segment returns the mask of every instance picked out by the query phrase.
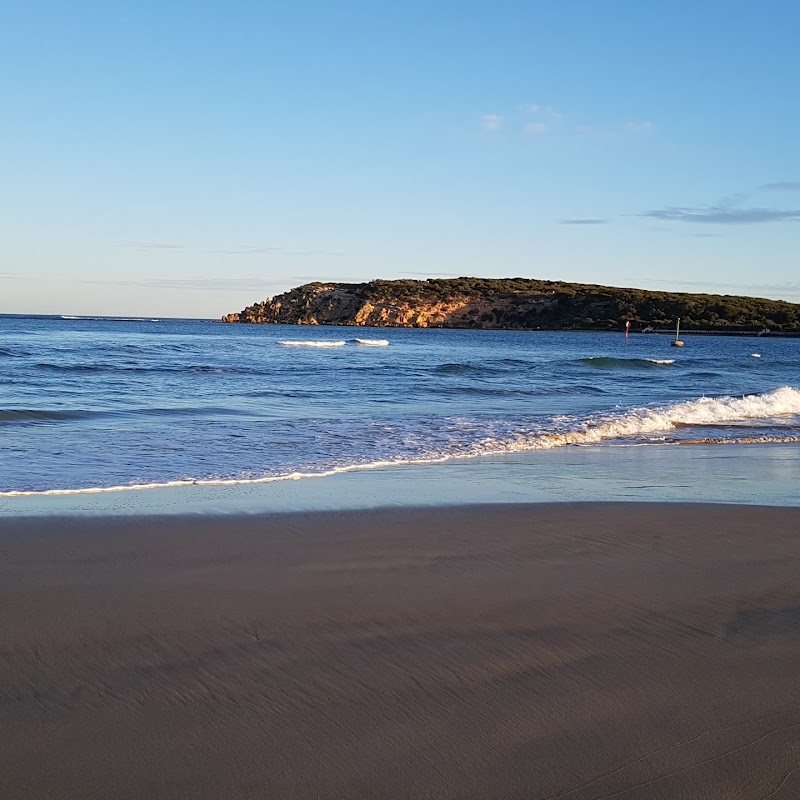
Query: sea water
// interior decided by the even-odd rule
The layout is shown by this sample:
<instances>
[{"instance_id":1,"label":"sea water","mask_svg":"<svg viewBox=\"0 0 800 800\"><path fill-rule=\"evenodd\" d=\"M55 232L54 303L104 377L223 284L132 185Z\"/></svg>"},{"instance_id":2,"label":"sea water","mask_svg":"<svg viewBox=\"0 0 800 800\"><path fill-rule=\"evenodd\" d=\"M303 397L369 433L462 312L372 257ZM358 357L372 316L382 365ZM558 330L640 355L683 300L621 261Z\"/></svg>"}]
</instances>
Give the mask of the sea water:
<instances>
[{"instance_id":1,"label":"sea water","mask_svg":"<svg viewBox=\"0 0 800 800\"><path fill-rule=\"evenodd\" d=\"M800 455L800 338L685 335L686 347L673 348L667 335L608 333L223 325L211 321L0 316L0 510L9 510L13 498L188 486L255 486L298 478L438 463L439 494L447 495L448 475L455 479L466 462L483 466L484 485L510 478L535 455L538 475L559 470L565 459L552 451L591 450L595 471L621 474L644 459L629 448L653 448L649 468L658 471L662 452L674 452L671 463L680 463L691 448L715 452L741 465L770 449L792 472ZM797 502L794 480L784 484L773 481L778 501Z\"/></svg>"}]
</instances>

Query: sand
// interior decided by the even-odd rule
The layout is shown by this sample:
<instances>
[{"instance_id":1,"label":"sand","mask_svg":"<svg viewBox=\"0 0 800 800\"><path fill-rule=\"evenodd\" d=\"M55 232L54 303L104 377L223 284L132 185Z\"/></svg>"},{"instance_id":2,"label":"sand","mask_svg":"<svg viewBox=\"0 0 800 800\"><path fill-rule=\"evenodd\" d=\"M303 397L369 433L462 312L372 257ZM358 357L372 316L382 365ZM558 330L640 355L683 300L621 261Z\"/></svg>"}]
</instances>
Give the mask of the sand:
<instances>
[{"instance_id":1,"label":"sand","mask_svg":"<svg viewBox=\"0 0 800 800\"><path fill-rule=\"evenodd\" d=\"M512 798L566 800L701 798L783 800L800 796L800 508L579 503L575 505L494 506L273 516L98 519L5 519L0 522L0 798L66 798Z\"/></svg>"}]
</instances>

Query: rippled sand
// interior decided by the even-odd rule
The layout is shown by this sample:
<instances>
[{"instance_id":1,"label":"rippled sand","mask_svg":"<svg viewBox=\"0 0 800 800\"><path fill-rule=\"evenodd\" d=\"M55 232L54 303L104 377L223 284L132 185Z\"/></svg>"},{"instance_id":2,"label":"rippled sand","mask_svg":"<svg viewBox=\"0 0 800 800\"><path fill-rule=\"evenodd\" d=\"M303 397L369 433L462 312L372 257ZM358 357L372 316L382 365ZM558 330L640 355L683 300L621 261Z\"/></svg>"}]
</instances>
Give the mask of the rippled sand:
<instances>
[{"instance_id":1,"label":"rippled sand","mask_svg":"<svg viewBox=\"0 0 800 800\"><path fill-rule=\"evenodd\" d=\"M800 796L800 508L593 504L488 507L252 517L0 521L0 797L20 798L492 798L595 800L602 798L791 798Z\"/></svg>"}]
</instances>

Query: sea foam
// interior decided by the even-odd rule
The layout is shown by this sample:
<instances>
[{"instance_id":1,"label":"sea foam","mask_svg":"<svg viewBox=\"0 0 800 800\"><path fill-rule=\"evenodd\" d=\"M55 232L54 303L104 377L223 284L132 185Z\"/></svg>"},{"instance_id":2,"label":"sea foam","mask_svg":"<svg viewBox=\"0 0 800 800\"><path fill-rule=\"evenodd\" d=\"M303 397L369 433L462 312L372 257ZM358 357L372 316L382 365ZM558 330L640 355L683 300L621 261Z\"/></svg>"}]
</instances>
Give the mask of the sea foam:
<instances>
[{"instance_id":1,"label":"sea foam","mask_svg":"<svg viewBox=\"0 0 800 800\"><path fill-rule=\"evenodd\" d=\"M256 477L191 478L123 485L37 490L0 491L0 497L88 494L190 486L227 486L324 477L343 473L393 466L440 463L458 459L527 451L547 450L569 445L591 445L605 442L622 444L636 442L637 437L668 433L677 428L774 419L778 417L800 415L800 390L786 386L766 393L734 397L702 398L660 407L642 407L611 415L598 415L591 417L554 417L538 431L506 432L505 436L484 437L456 450L429 449L418 455L401 455L340 465L316 471L299 470ZM794 444L800 440L796 435L756 435L736 439L696 438L673 441L664 436L658 436L659 444ZM655 444L645 439L638 444Z\"/></svg>"},{"instance_id":2,"label":"sea foam","mask_svg":"<svg viewBox=\"0 0 800 800\"><path fill-rule=\"evenodd\" d=\"M283 340L277 342L278 345L286 347L298 347L321 348L335 348L345 346L346 342L344 341L333 341L293 340Z\"/></svg>"},{"instance_id":3,"label":"sea foam","mask_svg":"<svg viewBox=\"0 0 800 800\"><path fill-rule=\"evenodd\" d=\"M782 387L767 393L738 397L702 398L662 407L633 409L616 415L601 416L578 422L577 427L572 430L561 432L543 432L536 435L503 442L485 442L486 452L550 449L562 446L596 444L608 440L632 438L648 434L668 432L679 426L706 425L715 423L774 418L779 416L800 414L800 391L791 387Z\"/></svg>"}]
</instances>

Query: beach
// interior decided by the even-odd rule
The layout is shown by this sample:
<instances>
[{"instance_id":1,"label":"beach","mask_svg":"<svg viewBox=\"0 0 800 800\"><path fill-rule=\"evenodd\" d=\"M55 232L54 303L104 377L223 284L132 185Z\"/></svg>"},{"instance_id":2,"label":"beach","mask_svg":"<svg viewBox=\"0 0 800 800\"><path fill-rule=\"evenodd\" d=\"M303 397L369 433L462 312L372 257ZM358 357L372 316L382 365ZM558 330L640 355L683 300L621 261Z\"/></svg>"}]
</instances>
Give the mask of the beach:
<instances>
[{"instance_id":1,"label":"beach","mask_svg":"<svg viewBox=\"0 0 800 800\"><path fill-rule=\"evenodd\" d=\"M2 703L0 794L3 798L504 798L592 800L603 798L790 798L800 793L800 712L798 708L800 509L727 505L569 503L354 510L268 515L177 515L157 517L6 517L0 521L0 687Z\"/></svg>"}]
</instances>

